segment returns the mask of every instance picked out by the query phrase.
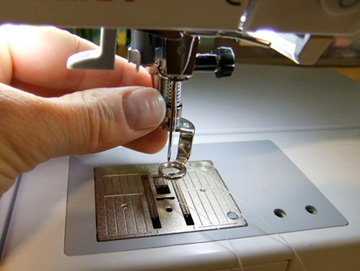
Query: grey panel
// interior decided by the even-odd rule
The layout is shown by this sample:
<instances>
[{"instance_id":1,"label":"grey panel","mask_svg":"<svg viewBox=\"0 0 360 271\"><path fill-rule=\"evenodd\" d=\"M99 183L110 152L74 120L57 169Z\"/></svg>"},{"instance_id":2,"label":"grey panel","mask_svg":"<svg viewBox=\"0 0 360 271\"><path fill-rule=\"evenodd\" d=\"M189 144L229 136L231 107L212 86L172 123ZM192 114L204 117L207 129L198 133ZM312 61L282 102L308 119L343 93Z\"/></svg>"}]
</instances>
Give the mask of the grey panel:
<instances>
[{"instance_id":1,"label":"grey panel","mask_svg":"<svg viewBox=\"0 0 360 271\"><path fill-rule=\"evenodd\" d=\"M93 156L72 157L70 161L69 185L66 226L65 247L65 253L69 255L79 255L149 248L229 239L314 229L347 225L347 221L276 145L269 141L253 141L247 142L212 144L199 144L194 146L192 160L211 160L225 183L240 210L248 225L244 227L230 228L196 232L180 233L149 237L144 237L103 242L98 242L96 236L96 226L94 180L94 168L99 166L114 165L142 164L146 160L151 160L155 163L163 162L164 153L151 157L123 149L119 149Z\"/></svg>"}]
</instances>

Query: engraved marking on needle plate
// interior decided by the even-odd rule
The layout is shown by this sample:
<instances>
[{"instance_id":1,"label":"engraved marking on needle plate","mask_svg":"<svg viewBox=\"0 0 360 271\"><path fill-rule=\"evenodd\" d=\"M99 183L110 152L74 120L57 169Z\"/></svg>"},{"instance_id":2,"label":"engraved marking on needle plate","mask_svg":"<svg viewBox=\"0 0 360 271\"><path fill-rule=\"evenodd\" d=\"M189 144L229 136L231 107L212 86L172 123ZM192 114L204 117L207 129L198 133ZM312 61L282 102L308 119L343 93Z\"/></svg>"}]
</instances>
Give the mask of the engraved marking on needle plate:
<instances>
[{"instance_id":1,"label":"engraved marking on needle plate","mask_svg":"<svg viewBox=\"0 0 360 271\"><path fill-rule=\"evenodd\" d=\"M247 226L246 222L242 216L240 211L227 189L220 176L210 161L188 162L188 174L177 180L168 180L161 177L157 172L160 164L135 165L100 167L95 169L95 191L96 203L97 237L99 241L103 241L189 232Z\"/></svg>"}]
</instances>

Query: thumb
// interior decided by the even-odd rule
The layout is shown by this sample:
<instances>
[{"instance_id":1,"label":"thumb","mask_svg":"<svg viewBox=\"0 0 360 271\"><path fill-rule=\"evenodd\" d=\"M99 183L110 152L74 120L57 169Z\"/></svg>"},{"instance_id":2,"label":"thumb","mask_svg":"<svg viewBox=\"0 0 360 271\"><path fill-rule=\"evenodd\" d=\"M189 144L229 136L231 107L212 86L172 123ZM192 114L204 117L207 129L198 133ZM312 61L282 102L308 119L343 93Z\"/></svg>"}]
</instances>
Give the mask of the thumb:
<instances>
[{"instance_id":1,"label":"thumb","mask_svg":"<svg viewBox=\"0 0 360 271\"><path fill-rule=\"evenodd\" d=\"M120 145L124 145L148 134L157 128L165 117L165 103L162 97L157 90L151 88L135 87L127 87L125 88L109 88L95 89L74 93L58 98L47 99L54 110L52 114L53 118L59 120L57 129L61 130L60 135L57 140L60 145L54 151L55 155L91 153L105 150Z\"/></svg>"},{"instance_id":2,"label":"thumb","mask_svg":"<svg viewBox=\"0 0 360 271\"><path fill-rule=\"evenodd\" d=\"M5 114L0 115L0 149L5 150L0 153L0 164L4 164L0 170L0 174L15 177L21 172L28 171L41 162L50 158L65 155L91 153L105 150L119 145L123 145L145 136L155 130L163 120L165 113L165 102L157 90L150 88L129 87L123 88L101 88L72 93L58 98L41 98L4 85L0 85L0 107ZM158 140L164 141L159 146L165 144L166 137L160 135ZM152 140L157 140L153 135Z\"/></svg>"}]
</instances>

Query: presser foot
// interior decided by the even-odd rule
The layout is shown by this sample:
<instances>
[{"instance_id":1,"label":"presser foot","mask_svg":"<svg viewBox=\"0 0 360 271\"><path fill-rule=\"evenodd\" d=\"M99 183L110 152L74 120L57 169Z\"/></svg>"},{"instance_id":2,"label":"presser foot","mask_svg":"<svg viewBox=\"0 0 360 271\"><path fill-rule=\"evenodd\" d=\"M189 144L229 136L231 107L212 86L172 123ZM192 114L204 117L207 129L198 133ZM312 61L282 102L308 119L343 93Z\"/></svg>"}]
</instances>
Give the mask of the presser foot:
<instances>
[{"instance_id":1,"label":"presser foot","mask_svg":"<svg viewBox=\"0 0 360 271\"><path fill-rule=\"evenodd\" d=\"M195 132L195 128L193 124L188 120L184 118L178 118L176 125L175 132L180 133L177 156L175 161L168 161L164 163L159 166L158 172L163 178L171 180L182 178L187 172L185 163L189 160L191 153L192 145ZM168 125L164 124L161 127L166 130L170 130L169 129ZM168 146L171 148L171 145Z\"/></svg>"}]
</instances>

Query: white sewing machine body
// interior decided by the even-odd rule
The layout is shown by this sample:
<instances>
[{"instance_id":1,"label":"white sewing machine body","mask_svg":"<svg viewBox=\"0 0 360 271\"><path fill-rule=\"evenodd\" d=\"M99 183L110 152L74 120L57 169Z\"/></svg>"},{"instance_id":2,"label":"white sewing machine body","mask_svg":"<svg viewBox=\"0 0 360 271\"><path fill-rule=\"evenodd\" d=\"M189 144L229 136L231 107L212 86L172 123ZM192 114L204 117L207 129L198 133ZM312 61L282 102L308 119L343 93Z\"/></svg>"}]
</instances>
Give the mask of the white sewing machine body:
<instances>
[{"instance_id":1,"label":"white sewing machine body","mask_svg":"<svg viewBox=\"0 0 360 271\"><path fill-rule=\"evenodd\" d=\"M121 147L94 155L53 159L22 175L20 182L0 200L1 270L252 270L282 271L319 270L357 270L360 266L360 215L357 209L360 205L360 106L360 84L332 71L310 68L246 65L239 64L230 78L218 79L208 74L195 74L186 84L183 92L184 114L197 126L191 161L211 160L241 213L237 212L246 222L245 226L215 229L109 241L97 241L96 214L93 168L101 166L164 163L165 151L152 155L141 154ZM359 5L345 11L334 6L332 1L302 1L306 8L297 10L296 15L287 18L288 24L278 23L277 17L289 7L298 8L297 4L278 0L272 6L282 5L272 13L264 13L271 8L265 1L224 1L188 1L180 6L177 1L155 1L150 6L139 0L129 1L43 1L7 0L2 3L1 17L14 22L43 23L89 26L115 26L162 29L164 24L171 28L206 30L232 30L238 26L239 15L248 10L247 15L256 15L244 25L249 31L261 28L266 22L281 32L305 33L309 32L319 35L352 34L360 28L358 16ZM188 193L200 198L209 198L215 212L218 207L213 200L220 189L209 185ZM158 199L158 206L171 207L166 216L172 216L180 207L169 198ZM191 201L186 196L196 223L205 214L196 207L196 199ZM320 25L311 20L303 21L304 11L322 19ZM181 20L173 20L174 14L167 10L175 10L184 16ZM27 13L34 3L38 5L37 16ZM119 17L118 12L125 8L129 11ZM138 18L144 15L143 20L134 19L137 11ZM12 14L16 5L22 8ZM105 11L98 15L99 6ZM82 7L82 13L75 9Z\"/></svg>"},{"instance_id":2,"label":"white sewing machine body","mask_svg":"<svg viewBox=\"0 0 360 271\"><path fill-rule=\"evenodd\" d=\"M184 270L228 270L237 266L234 270L241 270L238 259L246 270L303 270L298 261L302 261L307 270L355 270L359 266L360 218L357 208L360 203L359 163L360 159L359 120L359 84L334 72L315 69L244 65L237 68L237 77L228 78L224 84L206 74L196 75L188 84L190 91L185 97L188 116L199 119L199 128L192 159L211 159L234 197L244 217L250 226L237 229L237 238L215 229L215 237L206 231L190 238L183 234L161 237L148 237L116 244L117 241L96 242L95 226L94 184L91 173L69 185L69 176L83 170L86 165L140 164L162 162L164 152L151 156L120 148L99 154L81 157L55 159L38 166L34 171L23 175L15 203L7 235L2 262L2 270ZM313 188L308 188L309 183L298 182L293 172L307 177L341 214L326 218L329 222L318 219L327 207L313 195ZM197 114L213 104L218 104L217 114L205 121ZM306 220L316 223L331 223L319 228L297 230L306 224ZM208 101L200 108L196 102L206 87ZM286 218L276 217L274 210L279 208L286 212ZM319 212L313 215L304 208L309 205L315 207ZM70 158L77 163L78 169L69 167ZM84 240L84 232L90 232L94 235ZM69 203L75 207L69 219ZM263 79L257 81L255 87L252 80L260 75ZM222 105L217 103L220 95L225 101ZM280 164L286 164L284 172L279 171ZM228 121L220 122L226 114ZM251 232L250 227L257 229L257 233ZM291 169L291 161L297 168ZM271 105L269 98L277 105ZM231 167L227 173L222 170ZM69 225L69 221L78 225ZM93 246L97 242L100 248Z\"/></svg>"}]
</instances>

